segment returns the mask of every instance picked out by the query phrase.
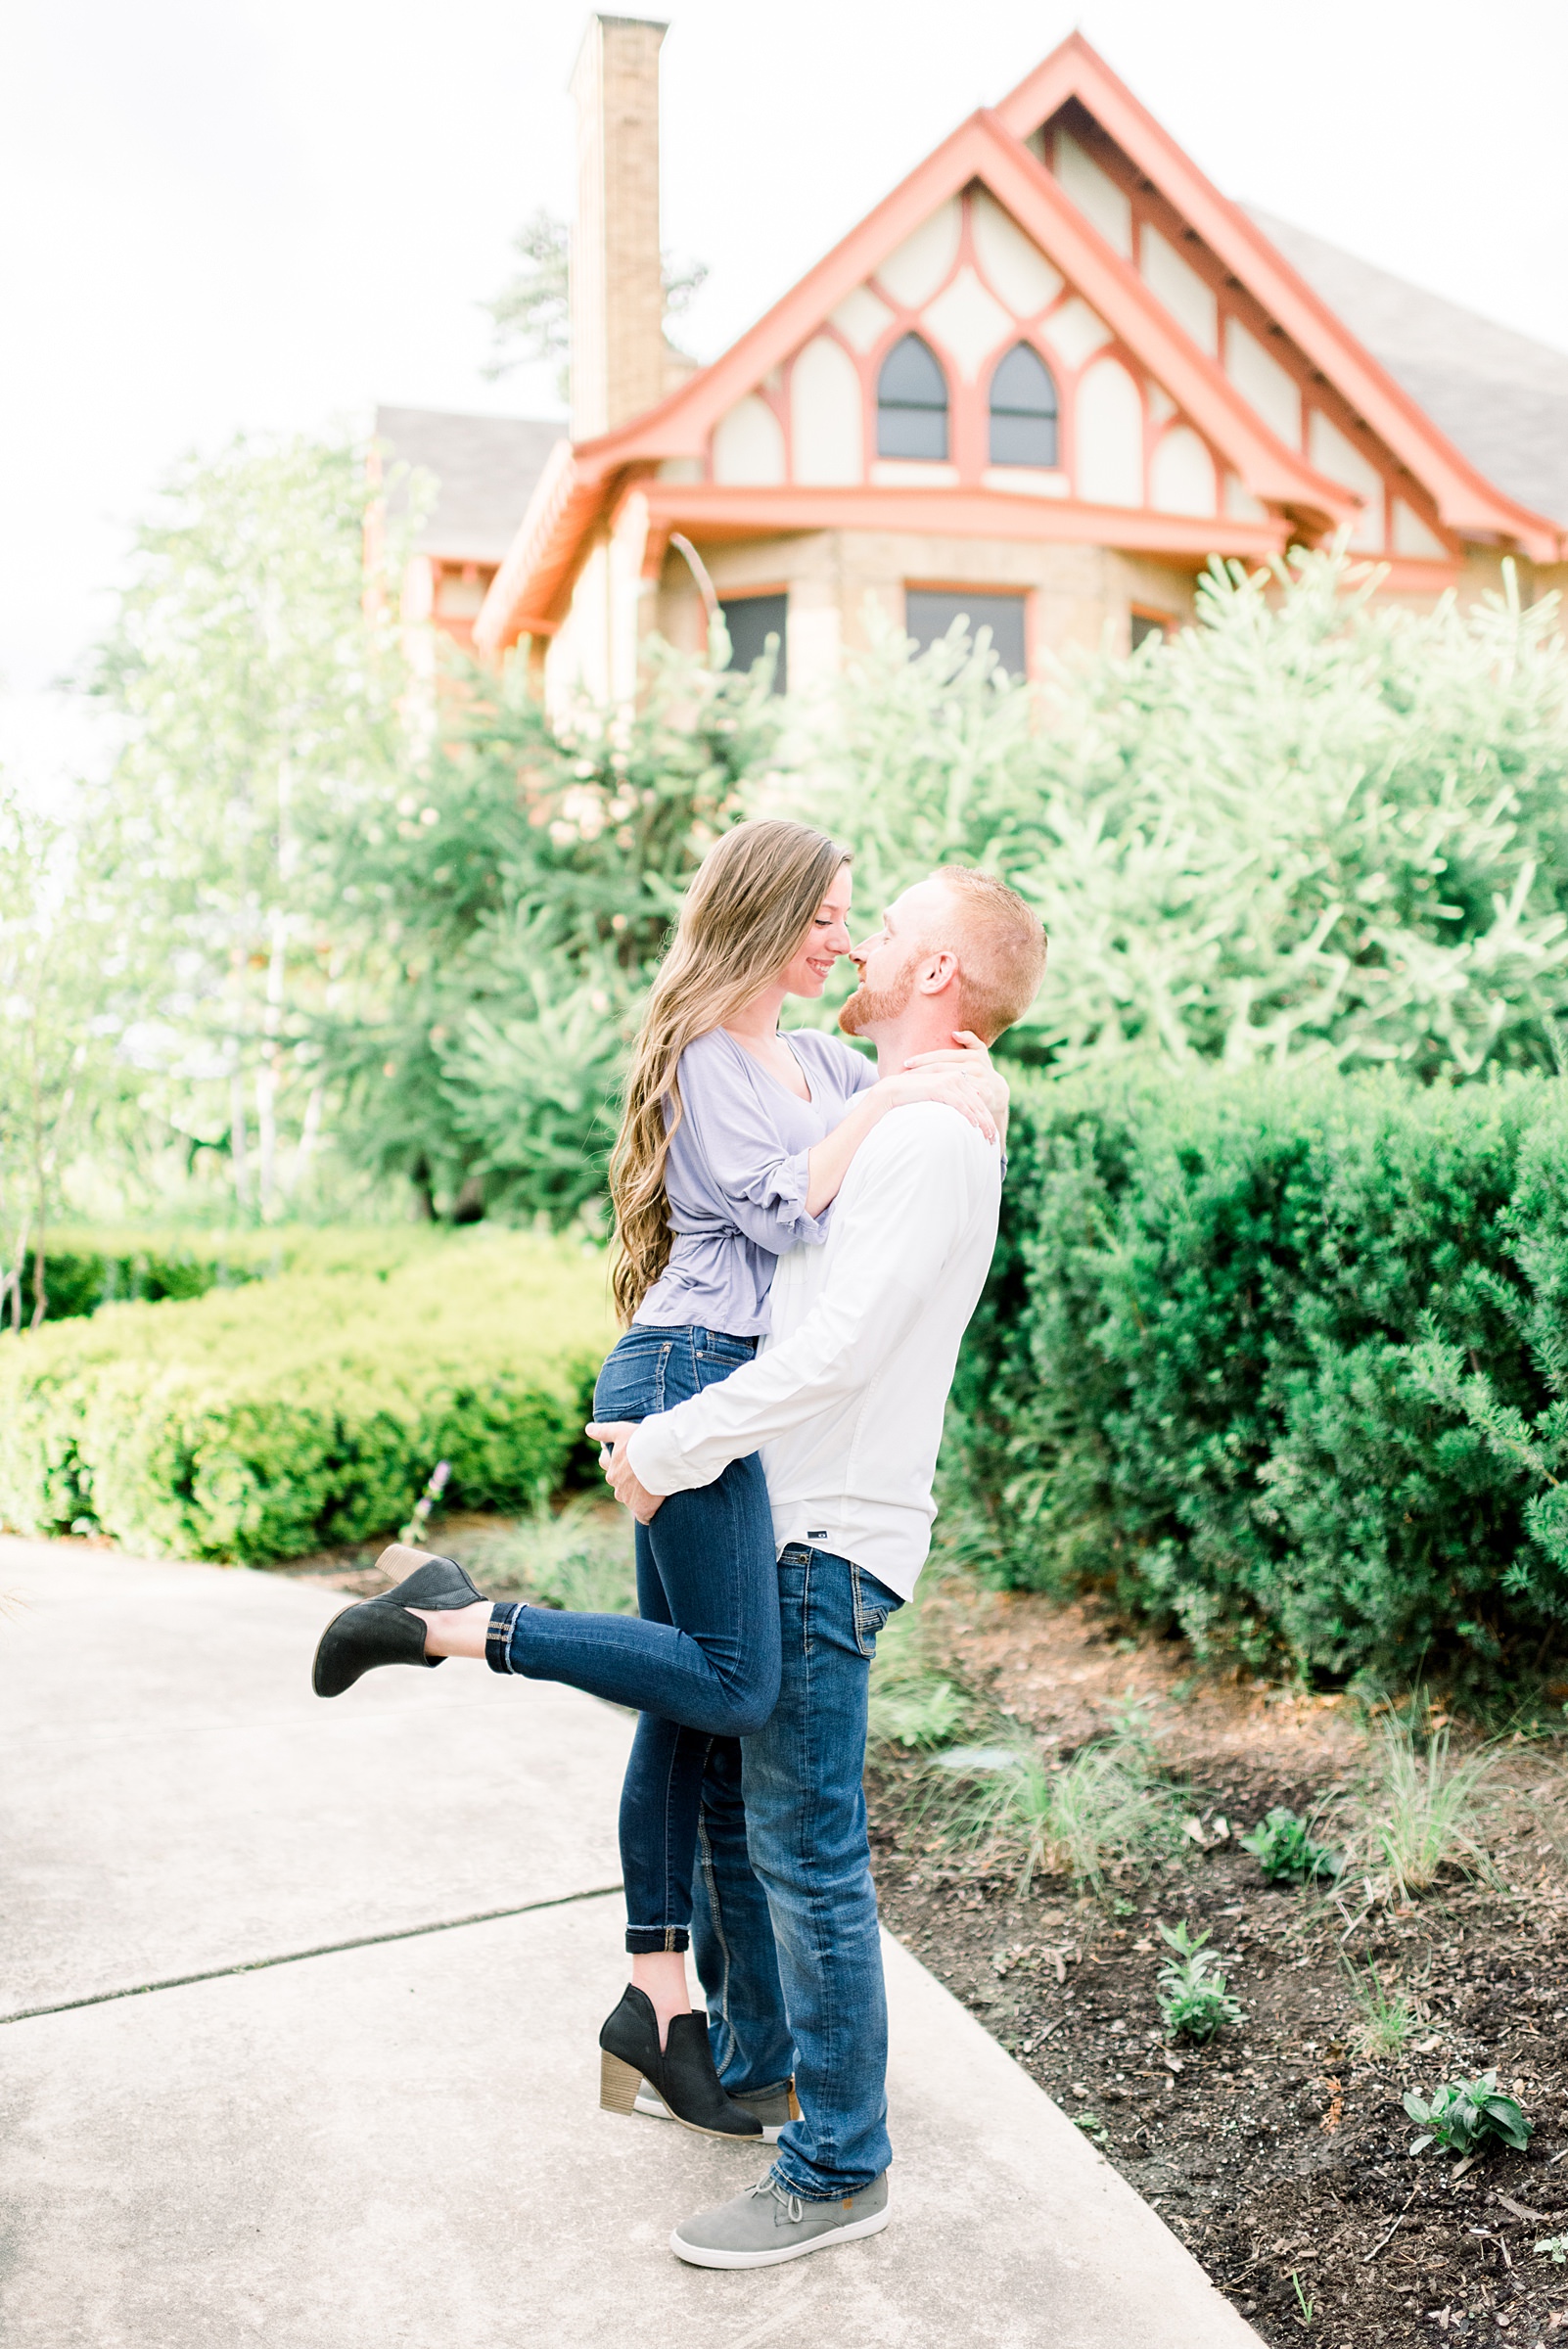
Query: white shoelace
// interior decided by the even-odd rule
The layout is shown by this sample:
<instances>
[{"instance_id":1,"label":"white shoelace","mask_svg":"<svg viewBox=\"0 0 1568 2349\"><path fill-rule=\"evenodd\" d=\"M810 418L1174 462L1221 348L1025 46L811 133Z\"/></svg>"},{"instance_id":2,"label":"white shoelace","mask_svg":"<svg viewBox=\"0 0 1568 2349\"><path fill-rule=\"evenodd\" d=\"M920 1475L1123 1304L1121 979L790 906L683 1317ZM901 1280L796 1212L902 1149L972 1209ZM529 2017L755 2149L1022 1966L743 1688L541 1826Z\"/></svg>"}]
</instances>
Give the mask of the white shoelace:
<instances>
[{"instance_id":1,"label":"white shoelace","mask_svg":"<svg viewBox=\"0 0 1568 2349\"><path fill-rule=\"evenodd\" d=\"M770 2171L748 2191L755 2197L770 2192L782 2206L783 2215L775 2217L775 2224L799 2223L805 2214L802 2198L792 2191L787 2191Z\"/></svg>"}]
</instances>

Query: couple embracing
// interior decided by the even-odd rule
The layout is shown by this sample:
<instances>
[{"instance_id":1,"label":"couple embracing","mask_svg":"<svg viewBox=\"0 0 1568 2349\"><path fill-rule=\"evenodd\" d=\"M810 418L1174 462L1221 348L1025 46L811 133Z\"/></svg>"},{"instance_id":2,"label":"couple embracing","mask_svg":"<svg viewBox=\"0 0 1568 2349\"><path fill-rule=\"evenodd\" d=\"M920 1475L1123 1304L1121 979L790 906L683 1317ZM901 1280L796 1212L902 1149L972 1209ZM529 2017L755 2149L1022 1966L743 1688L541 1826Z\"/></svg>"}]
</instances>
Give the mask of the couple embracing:
<instances>
[{"instance_id":1,"label":"couple embracing","mask_svg":"<svg viewBox=\"0 0 1568 2349\"><path fill-rule=\"evenodd\" d=\"M948 866L903 894L858 946L850 943L850 852L807 826L760 819L724 834L696 874L641 1025L613 1169L617 1303L625 1328L598 1377L593 1424L608 1478L636 1520L637 1619L488 1602L455 1561L393 1547L384 1561L402 1581L330 1624L314 1662L317 1693L335 1697L375 1665L481 1658L499 1674L561 1681L640 1713L619 1814L631 1982L600 2033L602 2104L775 2148L759 2184L675 2227L670 2247L686 2262L718 2269L769 2265L880 2231L888 2223L885 1994L862 1793L868 1672L879 1629L911 1595L929 1546L935 1463L957 1350L989 1270L997 1224L1006 1090L986 1049L1037 994L1046 943L1033 910L992 876ZM829 1035L777 1028L786 996L818 997L840 954L859 967L839 1026L875 1046L875 1063ZM691 2008L687 1949L704 1987L706 2011Z\"/></svg>"}]
</instances>

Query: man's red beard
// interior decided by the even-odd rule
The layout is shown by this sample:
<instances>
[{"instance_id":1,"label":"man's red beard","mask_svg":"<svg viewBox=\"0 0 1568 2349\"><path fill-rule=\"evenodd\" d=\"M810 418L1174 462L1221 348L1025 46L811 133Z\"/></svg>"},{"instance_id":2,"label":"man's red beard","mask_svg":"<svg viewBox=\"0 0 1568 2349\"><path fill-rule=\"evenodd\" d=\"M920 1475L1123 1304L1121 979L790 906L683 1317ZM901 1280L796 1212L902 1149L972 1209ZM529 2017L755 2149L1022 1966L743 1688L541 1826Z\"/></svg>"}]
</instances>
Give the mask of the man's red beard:
<instances>
[{"instance_id":1,"label":"man's red beard","mask_svg":"<svg viewBox=\"0 0 1568 2349\"><path fill-rule=\"evenodd\" d=\"M914 992L916 956L912 954L894 983L879 990L862 984L844 1004L839 1015L839 1025L844 1035L853 1036L866 1034L873 1026L897 1019L906 1008Z\"/></svg>"}]
</instances>

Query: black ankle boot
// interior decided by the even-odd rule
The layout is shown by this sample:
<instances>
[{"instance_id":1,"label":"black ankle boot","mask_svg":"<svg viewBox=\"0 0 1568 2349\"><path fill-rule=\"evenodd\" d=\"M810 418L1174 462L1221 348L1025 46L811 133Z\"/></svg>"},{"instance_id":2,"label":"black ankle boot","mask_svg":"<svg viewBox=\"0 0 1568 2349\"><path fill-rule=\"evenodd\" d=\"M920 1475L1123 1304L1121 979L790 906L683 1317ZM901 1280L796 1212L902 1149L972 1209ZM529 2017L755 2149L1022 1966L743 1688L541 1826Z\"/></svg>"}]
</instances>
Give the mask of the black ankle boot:
<instances>
[{"instance_id":1,"label":"black ankle boot","mask_svg":"<svg viewBox=\"0 0 1568 2349\"><path fill-rule=\"evenodd\" d=\"M457 1562L394 1543L383 1552L377 1564L392 1572L404 1565L413 1567L392 1589L375 1598L352 1605L334 1619L322 1635L314 1659L312 1682L316 1695L330 1698L341 1694L373 1667L396 1664L434 1668L445 1659L426 1656L425 1626L408 1607L449 1612L483 1600L483 1596Z\"/></svg>"},{"instance_id":2,"label":"black ankle boot","mask_svg":"<svg viewBox=\"0 0 1568 2349\"><path fill-rule=\"evenodd\" d=\"M691 2128L715 2136L761 2140L762 2124L727 2096L715 2072L705 2014L693 2011L675 2015L669 2026L667 2047L660 2049L657 2015L645 1992L628 1985L620 2004L601 2029L601 2107L630 2114L644 2078L655 2087L671 2116Z\"/></svg>"}]
</instances>

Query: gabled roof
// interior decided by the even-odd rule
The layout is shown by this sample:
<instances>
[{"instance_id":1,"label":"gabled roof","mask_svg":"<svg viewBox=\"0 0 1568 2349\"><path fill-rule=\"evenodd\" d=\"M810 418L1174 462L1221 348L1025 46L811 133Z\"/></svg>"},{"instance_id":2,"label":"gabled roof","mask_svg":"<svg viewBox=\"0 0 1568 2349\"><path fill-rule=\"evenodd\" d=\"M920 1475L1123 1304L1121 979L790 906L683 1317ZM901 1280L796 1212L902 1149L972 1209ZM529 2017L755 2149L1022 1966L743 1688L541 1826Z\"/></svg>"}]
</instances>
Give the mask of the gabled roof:
<instances>
[{"instance_id":1,"label":"gabled roof","mask_svg":"<svg viewBox=\"0 0 1568 2349\"><path fill-rule=\"evenodd\" d=\"M1248 206L1248 215L1472 465L1509 496L1545 515L1568 520L1568 352L1534 341Z\"/></svg>"},{"instance_id":2,"label":"gabled roof","mask_svg":"<svg viewBox=\"0 0 1568 2349\"><path fill-rule=\"evenodd\" d=\"M1131 267L1080 212L1045 166L989 110L979 110L722 356L658 407L615 434L581 444L576 453L583 470L601 472L637 459L701 453L711 429L769 369L786 358L943 203L976 180L988 188L1172 396L1214 440L1256 497L1338 519L1354 513L1355 499L1277 439L1214 361L1192 344Z\"/></svg>"},{"instance_id":3,"label":"gabled roof","mask_svg":"<svg viewBox=\"0 0 1568 2349\"><path fill-rule=\"evenodd\" d=\"M512 543L551 448L561 436L562 426L550 422L386 406L375 411L375 436L388 443L393 458L435 477L437 497L418 533L418 550L451 562L499 563Z\"/></svg>"},{"instance_id":4,"label":"gabled roof","mask_svg":"<svg viewBox=\"0 0 1568 2349\"><path fill-rule=\"evenodd\" d=\"M1075 98L1156 187L1432 495L1443 523L1460 535L1516 540L1535 561L1549 563L1560 558L1558 523L1503 495L1459 452L1238 206L1222 195L1082 36L1075 31L1001 103L996 112L1016 137L1026 138Z\"/></svg>"},{"instance_id":5,"label":"gabled roof","mask_svg":"<svg viewBox=\"0 0 1568 2349\"><path fill-rule=\"evenodd\" d=\"M1274 435L1213 357L1190 339L1130 264L1081 212L1026 140L1069 100L1076 97L1432 495L1443 522L1457 534L1519 542L1538 561L1558 558L1554 525L1495 489L1335 317L1238 207L1223 200L1079 34L1073 34L996 109L975 112L722 355L647 412L615 432L554 453L480 619L475 640L489 651L553 622L589 532L626 480L673 459L701 457L718 420L823 326L832 311L945 202L976 181L985 186L1214 446L1256 500L1289 525L1329 530L1356 517L1358 500ZM814 527L802 500L802 527Z\"/></svg>"}]
</instances>

